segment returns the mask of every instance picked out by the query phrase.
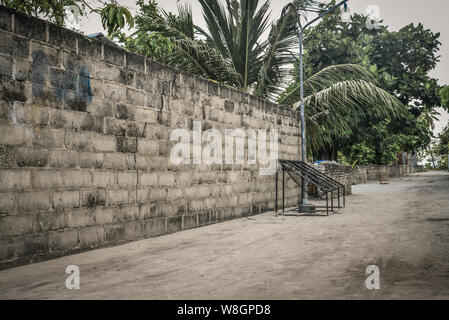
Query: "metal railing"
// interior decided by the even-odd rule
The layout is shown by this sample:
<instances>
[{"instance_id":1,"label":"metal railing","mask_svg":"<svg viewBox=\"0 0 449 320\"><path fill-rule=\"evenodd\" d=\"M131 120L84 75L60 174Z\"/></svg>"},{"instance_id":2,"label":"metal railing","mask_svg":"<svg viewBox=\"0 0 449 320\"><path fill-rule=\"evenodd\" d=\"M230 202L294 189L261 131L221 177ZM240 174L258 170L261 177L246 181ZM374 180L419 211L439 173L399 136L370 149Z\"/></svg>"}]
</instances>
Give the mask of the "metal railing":
<instances>
[{"instance_id":1,"label":"metal railing","mask_svg":"<svg viewBox=\"0 0 449 320\"><path fill-rule=\"evenodd\" d=\"M278 160L279 163L282 169L282 200L283 212L285 212L285 171L289 175L296 184L300 187L302 186L302 181L304 180L311 184L315 185L319 196L325 195L326 199L326 212L329 216L329 195L330 193L331 207L331 212L336 212L334 209L334 192L337 192L337 208L340 209L345 207L345 186L339 182L331 178L312 166L302 161ZM276 199L275 206L276 214L278 211L278 171L276 171ZM340 192L342 190L343 206L340 205ZM304 191L308 193L307 189Z\"/></svg>"}]
</instances>

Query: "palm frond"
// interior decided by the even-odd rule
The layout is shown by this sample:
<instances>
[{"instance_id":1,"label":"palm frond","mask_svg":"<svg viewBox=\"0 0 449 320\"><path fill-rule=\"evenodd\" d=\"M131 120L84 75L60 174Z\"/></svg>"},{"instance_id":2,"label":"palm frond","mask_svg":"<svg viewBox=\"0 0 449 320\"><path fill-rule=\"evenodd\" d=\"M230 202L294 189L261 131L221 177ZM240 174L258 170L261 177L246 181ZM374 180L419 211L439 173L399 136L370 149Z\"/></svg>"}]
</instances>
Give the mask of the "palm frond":
<instances>
[{"instance_id":1,"label":"palm frond","mask_svg":"<svg viewBox=\"0 0 449 320\"><path fill-rule=\"evenodd\" d=\"M232 64L230 64L228 60L224 59L217 49L203 42L186 38L186 39L171 40L174 47L172 53L161 60L161 62L183 71L201 76L205 78L215 80L230 85L235 86L239 84L241 80L238 73L233 68Z\"/></svg>"},{"instance_id":2,"label":"palm frond","mask_svg":"<svg viewBox=\"0 0 449 320\"><path fill-rule=\"evenodd\" d=\"M358 124L361 119L379 119L388 117L393 118L404 116L407 110L405 106L395 97L372 83L364 80L348 80L335 83L329 87L320 91L307 96L304 100L305 111L307 122L308 143L311 143L315 147L322 147L332 142L332 139L350 136L351 129Z\"/></svg>"},{"instance_id":3,"label":"palm frond","mask_svg":"<svg viewBox=\"0 0 449 320\"><path fill-rule=\"evenodd\" d=\"M336 83L347 80L364 80L373 83L377 83L372 73L362 66L355 64L340 64L327 67L321 70L304 81L304 95L305 97L323 90ZM300 100L300 86L298 84L293 88L278 101L281 104L293 105L295 103Z\"/></svg>"},{"instance_id":4,"label":"palm frond","mask_svg":"<svg viewBox=\"0 0 449 320\"><path fill-rule=\"evenodd\" d=\"M282 10L280 18L271 26L271 30L265 45L267 48L263 59L263 63L258 74L258 80L254 90L254 94L266 98L273 98L269 96L278 93L282 83L287 83L291 68L285 67L292 64L296 60L292 51L298 47L297 27L298 21L298 11L302 5L309 0L297 0L286 5Z\"/></svg>"}]
</instances>

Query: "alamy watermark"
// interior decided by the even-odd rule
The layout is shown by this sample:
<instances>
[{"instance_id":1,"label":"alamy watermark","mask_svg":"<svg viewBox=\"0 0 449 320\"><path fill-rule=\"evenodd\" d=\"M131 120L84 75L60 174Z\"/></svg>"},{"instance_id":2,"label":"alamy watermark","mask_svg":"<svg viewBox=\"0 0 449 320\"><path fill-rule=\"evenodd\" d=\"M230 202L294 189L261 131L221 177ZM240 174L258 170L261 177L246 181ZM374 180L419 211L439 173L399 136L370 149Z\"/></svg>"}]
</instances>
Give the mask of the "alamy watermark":
<instances>
[{"instance_id":1,"label":"alamy watermark","mask_svg":"<svg viewBox=\"0 0 449 320\"><path fill-rule=\"evenodd\" d=\"M176 165L185 164L204 164L208 165L217 164L244 164L246 158L247 164L253 165L260 164L260 175L272 175L276 172L278 156L278 143L279 135L277 129L270 129L268 133L266 129L225 129L224 138L221 132L217 129L212 128L202 132L202 121L193 121L193 129L191 134L189 130L183 129L176 129L171 132L170 141L177 142L171 149L170 158L171 162Z\"/></svg>"},{"instance_id":2,"label":"alamy watermark","mask_svg":"<svg viewBox=\"0 0 449 320\"><path fill-rule=\"evenodd\" d=\"M371 265L366 268L365 273L369 275L365 282L365 285L367 289L372 290L379 290L380 288L380 271L378 266L374 265Z\"/></svg>"},{"instance_id":3,"label":"alamy watermark","mask_svg":"<svg viewBox=\"0 0 449 320\"><path fill-rule=\"evenodd\" d=\"M69 275L66 279L65 284L66 288L70 290L79 290L80 288L80 271L78 266L74 265L68 265L66 268L65 273Z\"/></svg>"}]
</instances>

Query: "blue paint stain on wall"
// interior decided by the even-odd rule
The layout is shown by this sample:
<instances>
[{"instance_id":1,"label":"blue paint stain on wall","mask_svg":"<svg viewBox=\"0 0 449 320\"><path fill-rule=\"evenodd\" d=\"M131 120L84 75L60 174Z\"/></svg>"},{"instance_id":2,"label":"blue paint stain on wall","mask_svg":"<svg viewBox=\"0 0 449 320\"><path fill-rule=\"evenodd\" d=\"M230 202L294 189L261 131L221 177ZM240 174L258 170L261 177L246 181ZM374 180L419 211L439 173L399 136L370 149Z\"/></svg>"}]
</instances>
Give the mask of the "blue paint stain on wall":
<instances>
[{"instance_id":1,"label":"blue paint stain on wall","mask_svg":"<svg viewBox=\"0 0 449 320\"><path fill-rule=\"evenodd\" d=\"M80 69L79 75L80 79L80 91L88 96L89 103L90 102L92 101L92 96L93 96L90 83L90 75L88 69L84 66L83 65Z\"/></svg>"},{"instance_id":2,"label":"blue paint stain on wall","mask_svg":"<svg viewBox=\"0 0 449 320\"><path fill-rule=\"evenodd\" d=\"M87 103L91 103L93 94L91 87L89 69L85 66L76 67L75 63L70 63L63 69L53 68L49 66L50 59L46 53L41 50L37 50L32 53L33 58L32 67L32 79L33 101L41 103L58 108L67 108L78 111L87 111ZM47 87L50 83L51 88Z\"/></svg>"}]
</instances>

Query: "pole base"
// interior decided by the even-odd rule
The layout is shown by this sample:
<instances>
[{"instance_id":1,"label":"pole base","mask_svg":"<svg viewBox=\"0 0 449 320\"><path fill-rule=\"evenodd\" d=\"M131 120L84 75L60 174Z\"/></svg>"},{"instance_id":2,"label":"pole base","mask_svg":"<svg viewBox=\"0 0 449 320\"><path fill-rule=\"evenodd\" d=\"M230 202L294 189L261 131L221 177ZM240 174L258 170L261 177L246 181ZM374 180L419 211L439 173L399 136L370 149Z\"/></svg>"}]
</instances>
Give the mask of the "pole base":
<instances>
[{"instance_id":1,"label":"pole base","mask_svg":"<svg viewBox=\"0 0 449 320\"><path fill-rule=\"evenodd\" d=\"M298 207L299 214L300 213L312 213L316 211L316 207L314 205L308 204L300 204Z\"/></svg>"}]
</instances>

